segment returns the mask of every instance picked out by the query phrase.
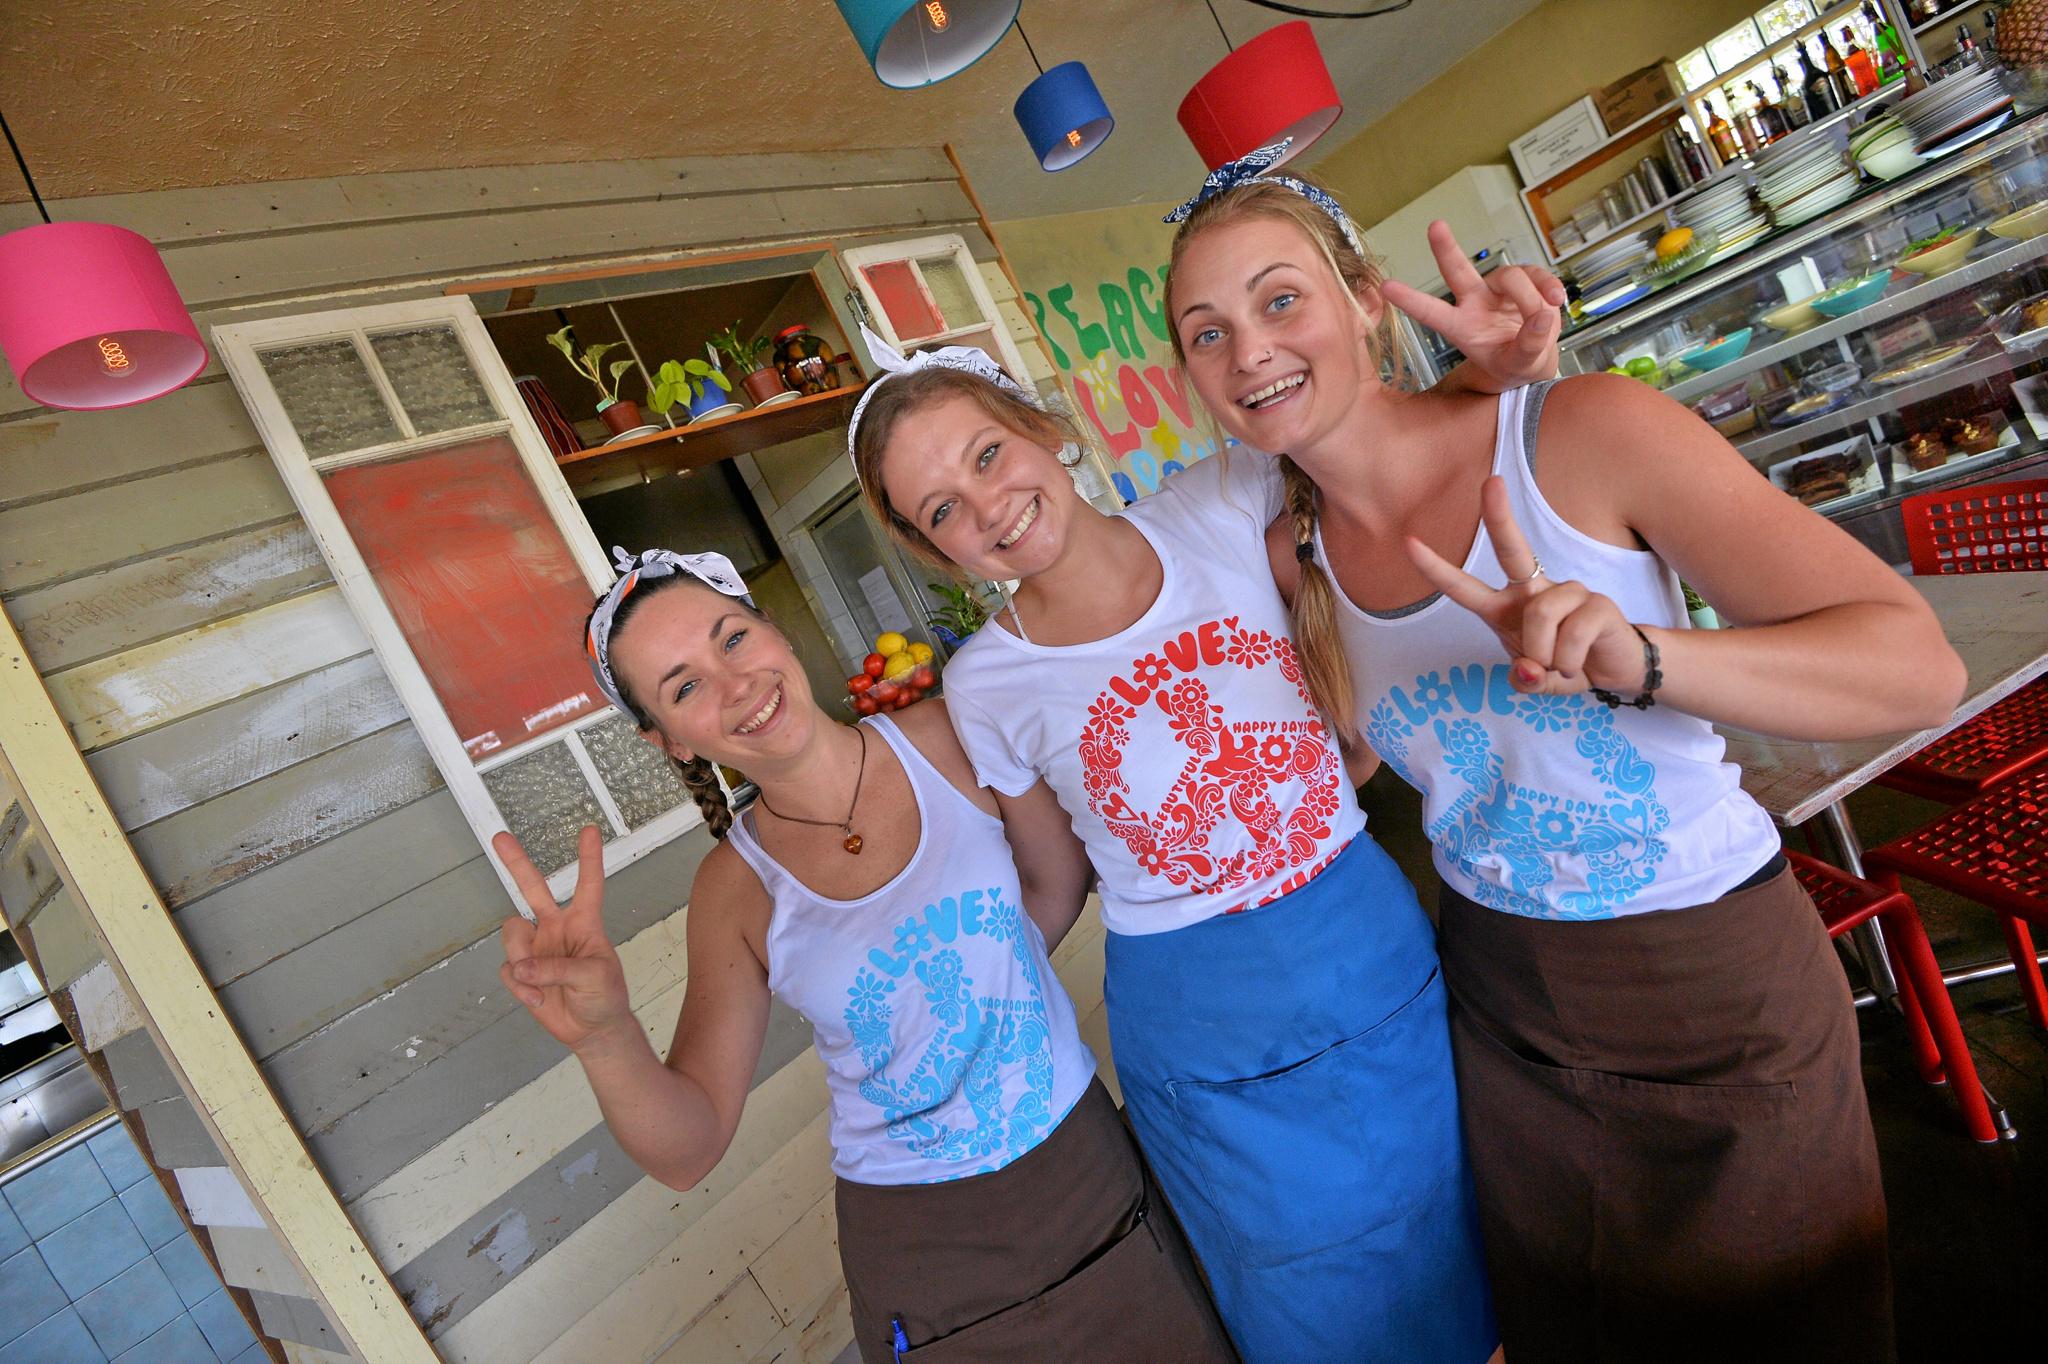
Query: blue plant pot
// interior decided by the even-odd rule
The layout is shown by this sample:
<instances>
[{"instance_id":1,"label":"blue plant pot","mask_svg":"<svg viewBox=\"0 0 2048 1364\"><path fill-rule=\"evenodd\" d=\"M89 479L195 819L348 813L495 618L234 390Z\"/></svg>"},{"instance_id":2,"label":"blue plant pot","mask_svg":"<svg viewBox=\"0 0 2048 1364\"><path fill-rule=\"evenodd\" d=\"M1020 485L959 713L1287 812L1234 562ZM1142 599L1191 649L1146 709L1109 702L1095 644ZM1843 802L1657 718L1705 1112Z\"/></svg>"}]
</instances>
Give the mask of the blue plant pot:
<instances>
[{"instance_id":1,"label":"blue plant pot","mask_svg":"<svg viewBox=\"0 0 2048 1364\"><path fill-rule=\"evenodd\" d=\"M701 396L690 402L689 409L692 420L700 419L720 408L737 407L736 401L730 393L713 383L707 382Z\"/></svg>"}]
</instances>

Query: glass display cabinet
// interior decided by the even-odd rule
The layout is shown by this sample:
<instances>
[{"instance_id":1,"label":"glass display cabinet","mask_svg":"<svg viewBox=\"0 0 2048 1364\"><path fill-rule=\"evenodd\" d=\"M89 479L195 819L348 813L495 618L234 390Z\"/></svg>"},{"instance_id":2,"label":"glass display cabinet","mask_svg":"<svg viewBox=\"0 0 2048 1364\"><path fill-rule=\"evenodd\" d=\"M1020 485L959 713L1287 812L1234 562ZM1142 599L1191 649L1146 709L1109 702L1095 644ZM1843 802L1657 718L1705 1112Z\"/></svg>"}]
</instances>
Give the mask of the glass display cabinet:
<instances>
[{"instance_id":1,"label":"glass display cabinet","mask_svg":"<svg viewBox=\"0 0 2048 1364\"><path fill-rule=\"evenodd\" d=\"M1804 222L1782 227L1603 317L1580 321L1563 339L1562 370L1568 374L1619 368L1656 385L1713 424L1764 476L1845 527L1893 564L1907 559L1898 503L1931 488L2041 473L2048 459L2048 211L2048 120L2033 116L1944 150L1894 180L1864 179L1847 201ZM1854 166L1846 128L1828 173L1838 180ZM1767 162L1748 173L1769 192Z\"/></svg>"}]
</instances>

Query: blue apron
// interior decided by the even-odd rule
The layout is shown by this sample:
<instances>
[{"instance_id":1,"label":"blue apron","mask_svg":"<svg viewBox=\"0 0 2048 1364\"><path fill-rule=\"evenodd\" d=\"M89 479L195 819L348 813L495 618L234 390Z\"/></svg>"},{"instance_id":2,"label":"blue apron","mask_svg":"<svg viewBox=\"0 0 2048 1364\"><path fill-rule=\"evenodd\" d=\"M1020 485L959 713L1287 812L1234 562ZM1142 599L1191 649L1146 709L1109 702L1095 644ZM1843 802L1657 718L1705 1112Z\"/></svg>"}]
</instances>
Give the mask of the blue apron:
<instances>
[{"instance_id":1,"label":"blue apron","mask_svg":"<svg viewBox=\"0 0 2048 1364\"><path fill-rule=\"evenodd\" d=\"M1108 935L1105 985L1114 1060L1125 1102L1145 1151L1208 1274L1221 1315L1247 1364L1287 1360L1291 1364L1484 1364L1497 1342L1460 1122L1434 934L1404 875L1369 836L1360 835L1311 883L1266 906L1154 935Z\"/></svg>"}]
</instances>

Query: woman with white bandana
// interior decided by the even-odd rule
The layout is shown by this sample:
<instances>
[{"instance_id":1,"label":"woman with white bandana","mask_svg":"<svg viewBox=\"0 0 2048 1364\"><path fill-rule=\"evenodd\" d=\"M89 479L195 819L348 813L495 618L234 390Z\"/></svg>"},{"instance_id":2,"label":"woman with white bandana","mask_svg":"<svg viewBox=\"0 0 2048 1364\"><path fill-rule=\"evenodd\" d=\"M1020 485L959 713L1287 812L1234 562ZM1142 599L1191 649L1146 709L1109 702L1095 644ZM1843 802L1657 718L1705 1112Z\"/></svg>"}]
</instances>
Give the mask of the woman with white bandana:
<instances>
[{"instance_id":1,"label":"woman with white bandana","mask_svg":"<svg viewBox=\"0 0 2048 1364\"><path fill-rule=\"evenodd\" d=\"M720 843L703 860L688 901L688 989L665 1061L632 1013L623 972L602 925L602 847L595 828L583 830L577 892L561 907L509 833L493 841L533 912L504 923L506 987L581 1062L616 1140L647 1173L680 1190L696 1186L716 1164L736 1130L763 1044L771 992L807 1017L827 1075L841 1257L862 1359L878 1361L1231 1360L1231 1352L1183 1239L1101 1082L1047 953L1076 915L1084 886L1039 874L1026 889L991 797L978 788L938 700L846 727L819 709L786 637L760 614L722 554L619 553L622 575L593 608L585 641L596 684L678 765ZM715 763L747 771L762 793L736 820L711 769Z\"/></svg>"},{"instance_id":2,"label":"woman with white bandana","mask_svg":"<svg viewBox=\"0 0 2048 1364\"><path fill-rule=\"evenodd\" d=\"M948 710L979 779L994 790L1013 842L1048 863L1057 848L1100 878L1111 1042L1124 1098L1147 1155L1184 1222L1238 1351L1249 1361L1483 1364L1496 1344L1458 1115L1433 935L1407 880L1364 830L1339 747L1316 712L1264 555L1263 529L1279 508L1270 488L1236 475L1236 455L1204 459L1119 516L1104 516L1076 494L1060 453L1079 436L976 349L949 347L903 359L871 339L883 375L864 395L848 438L871 512L910 550L988 581L1019 581L1009 605L947 667ZM1513 371L1553 369L1556 315L1525 276L1529 303L1490 293L1444 329L1467 352Z\"/></svg>"}]
</instances>

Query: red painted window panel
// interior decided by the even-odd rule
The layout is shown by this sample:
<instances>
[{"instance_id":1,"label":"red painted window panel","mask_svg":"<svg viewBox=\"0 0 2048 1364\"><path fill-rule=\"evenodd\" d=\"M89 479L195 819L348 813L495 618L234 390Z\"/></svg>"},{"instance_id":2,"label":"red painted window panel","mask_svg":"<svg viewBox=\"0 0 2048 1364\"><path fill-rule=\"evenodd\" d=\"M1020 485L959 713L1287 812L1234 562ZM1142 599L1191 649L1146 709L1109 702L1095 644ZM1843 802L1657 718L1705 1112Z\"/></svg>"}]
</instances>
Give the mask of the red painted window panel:
<instances>
[{"instance_id":1,"label":"red painted window panel","mask_svg":"<svg viewBox=\"0 0 2048 1364\"><path fill-rule=\"evenodd\" d=\"M498 436L327 472L325 486L472 760L596 712L604 703L573 646L594 595L509 439Z\"/></svg>"}]
</instances>

